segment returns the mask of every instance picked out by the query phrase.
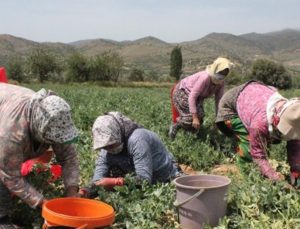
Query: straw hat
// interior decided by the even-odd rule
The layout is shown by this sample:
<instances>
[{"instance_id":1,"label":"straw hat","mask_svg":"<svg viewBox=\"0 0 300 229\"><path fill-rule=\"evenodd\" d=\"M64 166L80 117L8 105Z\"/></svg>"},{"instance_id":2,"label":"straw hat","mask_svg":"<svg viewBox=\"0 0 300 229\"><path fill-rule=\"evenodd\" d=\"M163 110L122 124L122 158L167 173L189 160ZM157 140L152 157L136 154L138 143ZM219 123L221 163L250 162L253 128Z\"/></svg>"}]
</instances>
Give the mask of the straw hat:
<instances>
[{"instance_id":1,"label":"straw hat","mask_svg":"<svg viewBox=\"0 0 300 229\"><path fill-rule=\"evenodd\" d=\"M282 133L284 139L289 140L296 140L296 139L300 140L300 100L294 103L293 103L286 108L283 112L280 117L280 120L277 126L278 130Z\"/></svg>"}]
</instances>

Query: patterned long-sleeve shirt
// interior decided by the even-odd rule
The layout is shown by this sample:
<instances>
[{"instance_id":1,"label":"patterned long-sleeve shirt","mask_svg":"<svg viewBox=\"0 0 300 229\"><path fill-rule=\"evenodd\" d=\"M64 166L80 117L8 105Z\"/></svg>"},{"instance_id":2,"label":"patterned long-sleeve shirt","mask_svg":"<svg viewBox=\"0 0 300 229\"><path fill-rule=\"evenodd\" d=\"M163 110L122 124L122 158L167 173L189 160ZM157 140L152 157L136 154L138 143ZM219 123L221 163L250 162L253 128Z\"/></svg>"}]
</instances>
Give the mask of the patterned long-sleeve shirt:
<instances>
[{"instance_id":1,"label":"patterned long-sleeve shirt","mask_svg":"<svg viewBox=\"0 0 300 229\"><path fill-rule=\"evenodd\" d=\"M35 142L31 136L28 112L30 99L35 92L29 89L12 85L0 83L0 181L7 187L9 191L18 196L32 207L37 206L44 197L22 177L20 172L21 164L26 160L40 156L50 145ZM73 186L77 186L79 182L79 164L75 150L72 145L66 145L56 144L58 145L51 145L58 161L62 165L63 171L63 178L65 187Z\"/></svg>"},{"instance_id":2,"label":"patterned long-sleeve shirt","mask_svg":"<svg viewBox=\"0 0 300 229\"><path fill-rule=\"evenodd\" d=\"M122 169L126 173L135 173L138 179L147 180L149 183L164 182L177 175L178 171L173 155L169 153L159 138L158 135L153 132L143 128L137 128L130 136L127 143L127 152L123 152L115 155L107 153L107 150L101 150L97 160L93 178L93 182L97 181L105 177L108 177L110 168L116 166Z\"/></svg>"},{"instance_id":3,"label":"patterned long-sleeve shirt","mask_svg":"<svg viewBox=\"0 0 300 229\"><path fill-rule=\"evenodd\" d=\"M267 113L266 109L268 100L276 91L276 89L272 87L268 87L260 83L252 82L245 87L240 93L238 97L236 106L238 115L245 126L249 133L250 149L250 153L255 162L258 164L262 173L263 174L272 179L278 179L278 178L275 172L271 167L267 160L267 155L266 151L267 147L271 140L271 137L268 128ZM299 148L300 141L288 141L287 144L288 161L290 165L292 170L299 169L300 172L300 146Z\"/></svg>"},{"instance_id":4,"label":"patterned long-sleeve shirt","mask_svg":"<svg viewBox=\"0 0 300 229\"><path fill-rule=\"evenodd\" d=\"M184 89L188 94L189 108L191 113L197 113L196 103L197 101L201 103L203 103L204 99L209 97L213 95L215 95L215 108L217 114L218 105L221 98L224 92L224 82L218 85L212 83L211 79L207 71L201 71L194 74L183 79L179 82L180 84L180 89Z\"/></svg>"}]
</instances>

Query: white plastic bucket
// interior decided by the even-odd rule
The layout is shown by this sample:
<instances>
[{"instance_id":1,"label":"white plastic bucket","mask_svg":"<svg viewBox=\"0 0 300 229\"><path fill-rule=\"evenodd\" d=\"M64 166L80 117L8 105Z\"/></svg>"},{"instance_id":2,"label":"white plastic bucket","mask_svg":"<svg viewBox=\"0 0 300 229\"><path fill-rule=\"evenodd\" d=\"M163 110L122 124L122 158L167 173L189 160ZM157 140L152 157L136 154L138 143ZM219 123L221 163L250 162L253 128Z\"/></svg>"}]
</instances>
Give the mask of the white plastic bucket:
<instances>
[{"instance_id":1,"label":"white plastic bucket","mask_svg":"<svg viewBox=\"0 0 300 229\"><path fill-rule=\"evenodd\" d=\"M187 176L179 177L173 181L176 186L176 200L174 204L178 208L179 216L179 221L181 225L184 229L202 229L204 224L208 224L211 226L216 226L221 218L226 215L227 203L227 191L231 181L228 177L215 175L191 175Z\"/></svg>"}]
</instances>

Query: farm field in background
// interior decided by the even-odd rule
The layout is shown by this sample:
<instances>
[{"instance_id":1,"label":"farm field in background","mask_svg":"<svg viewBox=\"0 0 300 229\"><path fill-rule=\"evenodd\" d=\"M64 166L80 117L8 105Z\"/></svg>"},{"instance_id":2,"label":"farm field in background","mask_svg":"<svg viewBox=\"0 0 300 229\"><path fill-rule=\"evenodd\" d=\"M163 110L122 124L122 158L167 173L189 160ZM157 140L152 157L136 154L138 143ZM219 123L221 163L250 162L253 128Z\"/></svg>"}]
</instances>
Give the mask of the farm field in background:
<instances>
[{"instance_id":1,"label":"farm field in background","mask_svg":"<svg viewBox=\"0 0 300 229\"><path fill-rule=\"evenodd\" d=\"M155 87L104 87L81 84L76 85L42 84L23 85L37 91L43 87L54 91L67 100L72 108L73 118L76 126L80 132L80 139L76 146L79 154L82 186L88 184L93 173L94 163L97 153L92 150L92 137L91 128L96 117L108 111L119 111L158 134L166 145L169 151L173 153L178 162L191 166L195 170L205 173L210 173L212 169L221 164L233 164L235 159L230 139L224 137L214 127L214 99L209 99L205 104L206 115L203 127L197 135L180 131L174 141L170 141L166 135L171 121L170 104L170 89L166 87L159 88ZM300 191L286 189L284 183L273 183L261 177L254 165L249 164L241 172L226 173L232 180L228 197L228 214L220 222L218 228L300 228ZM115 223L112 228L180 228L177 219L177 212L173 205L175 198L175 186L171 184L159 184L151 187L145 184L137 190L130 182L128 186L120 187L114 192L109 192L102 190L99 194L100 199L112 205L115 209L117 214ZM271 147L270 156L273 166L286 175L290 174L286 162L285 143ZM300 95L300 89L281 92L288 97Z\"/></svg>"}]
</instances>

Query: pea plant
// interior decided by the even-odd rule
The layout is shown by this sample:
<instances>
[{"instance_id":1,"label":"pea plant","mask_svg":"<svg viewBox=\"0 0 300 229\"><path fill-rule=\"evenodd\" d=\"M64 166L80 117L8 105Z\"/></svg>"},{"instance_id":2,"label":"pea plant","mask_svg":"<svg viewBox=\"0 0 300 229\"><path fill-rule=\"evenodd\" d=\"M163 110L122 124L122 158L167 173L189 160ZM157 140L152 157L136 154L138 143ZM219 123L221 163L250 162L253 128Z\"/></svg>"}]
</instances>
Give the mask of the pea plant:
<instances>
[{"instance_id":1,"label":"pea plant","mask_svg":"<svg viewBox=\"0 0 300 229\"><path fill-rule=\"evenodd\" d=\"M91 85L69 85L45 84L43 85L25 85L36 90L42 87L52 90L67 100L72 108L72 113L75 124L80 132L80 140L75 145L79 156L81 177L81 187L89 184L92 176L97 152L92 150L92 140L91 127L98 116L108 111L119 111L141 124L146 128L156 132L179 163L191 166L194 170L209 173L218 165L231 165L235 163L235 157L231 140L221 135L214 126L214 99L207 99L204 106L206 114L203 125L198 133L191 133L180 130L173 142L167 136L168 128L171 121L170 88L155 88L103 87ZM221 219L217 228L279 228L300 228L300 199L299 190L288 187L286 182L272 182L261 176L256 166L250 163L236 172L224 174L231 178L232 182L229 189L227 215ZM173 205L176 189L172 183L151 185L143 183L136 187L129 176L125 178L127 186L118 187L113 191L109 191L99 188L97 199L106 202L114 207L116 214L116 219L111 228L180 228L177 215L177 210ZM284 143L271 147L269 158L274 167L288 177L290 169L286 163L286 155ZM289 95L299 95L299 90L291 90L284 92ZM23 214L29 217L32 211L27 211ZM36 218L41 220L41 216ZM42 184L33 184L37 186Z\"/></svg>"}]
</instances>

